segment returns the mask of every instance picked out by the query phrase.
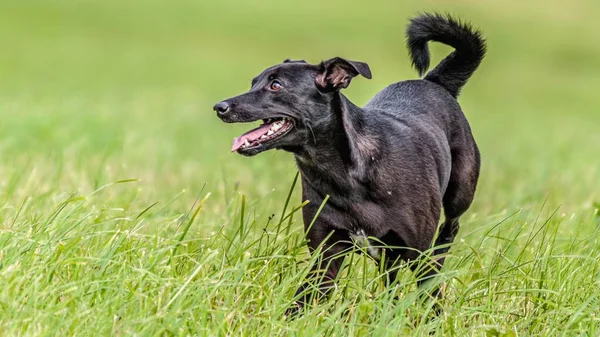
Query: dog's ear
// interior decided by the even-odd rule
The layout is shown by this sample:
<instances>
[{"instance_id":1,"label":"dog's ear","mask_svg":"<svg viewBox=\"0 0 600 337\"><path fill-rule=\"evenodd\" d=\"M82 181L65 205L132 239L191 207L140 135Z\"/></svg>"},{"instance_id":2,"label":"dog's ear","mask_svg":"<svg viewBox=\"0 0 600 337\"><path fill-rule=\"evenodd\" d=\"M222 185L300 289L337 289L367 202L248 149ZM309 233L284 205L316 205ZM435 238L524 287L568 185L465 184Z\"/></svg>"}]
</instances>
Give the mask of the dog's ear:
<instances>
[{"instance_id":1,"label":"dog's ear","mask_svg":"<svg viewBox=\"0 0 600 337\"><path fill-rule=\"evenodd\" d=\"M370 69L367 63L355 61L351 61L338 57L336 57L331 59L321 62L319 72L316 78L316 83L321 89L328 90L337 90L348 87L352 78L361 75L370 80L372 77Z\"/></svg>"},{"instance_id":2,"label":"dog's ear","mask_svg":"<svg viewBox=\"0 0 600 337\"><path fill-rule=\"evenodd\" d=\"M283 63L308 63L304 60L292 60L288 58L283 61Z\"/></svg>"}]
</instances>

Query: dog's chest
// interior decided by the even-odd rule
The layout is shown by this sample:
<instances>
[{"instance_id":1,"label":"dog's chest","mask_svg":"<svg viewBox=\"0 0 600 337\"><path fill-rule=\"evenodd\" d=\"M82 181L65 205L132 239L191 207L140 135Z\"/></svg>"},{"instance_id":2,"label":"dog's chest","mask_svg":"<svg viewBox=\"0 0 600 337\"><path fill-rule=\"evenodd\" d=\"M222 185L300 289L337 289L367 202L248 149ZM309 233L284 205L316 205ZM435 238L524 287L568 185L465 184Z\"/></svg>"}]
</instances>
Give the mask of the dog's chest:
<instances>
[{"instance_id":1,"label":"dog's chest","mask_svg":"<svg viewBox=\"0 0 600 337\"><path fill-rule=\"evenodd\" d=\"M353 204L349 209L349 214L355 221L355 225L356 229L364 230L367 233L372 236L379 236L379 231L386 220L386 210L376 203L368 201L361 201Z\"/></svg>"}]
</instances>

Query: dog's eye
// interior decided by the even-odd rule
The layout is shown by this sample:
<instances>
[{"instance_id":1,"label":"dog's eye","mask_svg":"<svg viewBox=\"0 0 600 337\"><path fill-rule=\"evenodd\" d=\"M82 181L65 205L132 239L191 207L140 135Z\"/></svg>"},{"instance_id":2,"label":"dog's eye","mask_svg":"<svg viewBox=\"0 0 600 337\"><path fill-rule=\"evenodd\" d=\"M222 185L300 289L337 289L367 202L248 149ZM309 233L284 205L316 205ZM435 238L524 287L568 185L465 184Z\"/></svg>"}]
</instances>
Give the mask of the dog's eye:
<instances>
[{"instance_id":1,"label":"dog's eye","mask_svg":"<svg viewBox=\"0 0 600 337\"><path fill-rule=\"evenodd\" d=\"M273 81L270 86L270 89L274 91L277 91L281 89L282 87L282 85L277 81Z\"/></svg>"}]
</instances>

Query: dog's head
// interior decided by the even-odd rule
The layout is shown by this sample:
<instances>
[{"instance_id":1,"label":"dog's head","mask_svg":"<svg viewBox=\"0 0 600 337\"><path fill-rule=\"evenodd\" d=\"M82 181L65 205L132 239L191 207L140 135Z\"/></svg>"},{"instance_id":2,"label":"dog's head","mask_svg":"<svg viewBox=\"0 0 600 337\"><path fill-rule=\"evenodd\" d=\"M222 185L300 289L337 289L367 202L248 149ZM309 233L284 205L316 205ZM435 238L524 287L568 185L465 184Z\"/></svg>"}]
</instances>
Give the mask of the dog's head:
<instances>
[{"instance_id":1,"label":"dog's head","mask_svg":"<svg viewBox=\"0 0 600 337\"><path fill-rule=\"evenodd\" d=\"M228 123L242 123L262 121L260 126L234 139L231 150L247 156L252 156L264 151L275 148L290 150L301 148L313 138L311 126L331 119L332 109L332 102L339 90L348 86L352 78L360 75L371 79L371 74L368 64L361 62L351 61L336 57L316 65L301 61L286 60L281 64L268 68L253 79L250 90L246 93L217 103L214 108L219 118Z\"/></svg>"}]
</instances>

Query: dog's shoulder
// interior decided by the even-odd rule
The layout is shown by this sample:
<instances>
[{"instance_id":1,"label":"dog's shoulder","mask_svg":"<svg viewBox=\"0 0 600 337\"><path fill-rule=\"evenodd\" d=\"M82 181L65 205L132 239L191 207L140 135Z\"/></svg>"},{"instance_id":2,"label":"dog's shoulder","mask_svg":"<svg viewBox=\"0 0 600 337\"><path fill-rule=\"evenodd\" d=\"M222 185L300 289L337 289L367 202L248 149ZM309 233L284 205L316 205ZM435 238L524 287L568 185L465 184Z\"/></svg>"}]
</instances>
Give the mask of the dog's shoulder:
<instances>
[{"instance_id":1,"label":"dog's shoulder","mask_svg":"<svg viewBox=\"0 0 600 337\"><path fill-rule=\"evenodd\" d=\"M439 85L426 80L407 80L391 84L383 89L374 96L364 107L365 110L376 111L393 116L397 119L412 119L417 118L421 119L427 116L453 115L462 111L457 101L449 92Z\"/></svg>"}]
</instances>

